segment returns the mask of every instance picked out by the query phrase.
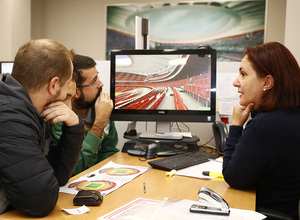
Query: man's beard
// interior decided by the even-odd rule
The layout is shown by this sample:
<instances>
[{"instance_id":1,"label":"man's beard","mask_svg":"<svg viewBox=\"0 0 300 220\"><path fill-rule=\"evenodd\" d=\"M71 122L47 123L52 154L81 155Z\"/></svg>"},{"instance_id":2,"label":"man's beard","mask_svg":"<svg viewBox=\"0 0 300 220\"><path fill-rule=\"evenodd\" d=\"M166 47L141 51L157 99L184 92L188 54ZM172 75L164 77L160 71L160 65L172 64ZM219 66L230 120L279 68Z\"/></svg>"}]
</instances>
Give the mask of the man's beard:
<instances>
[{"instance_id":1,"label":"man's beard","mask_svg":"<svg viewBox=\"0 0 300 220\"><path fill-rule=\"evenodd\" d=\"M91 102L87 102L84 100L84 96L82 90L80 96L78 99L74 100L74 105L75 109L81 110L86 109L88 109L94 106L96 101L98 97L102 91L102 86L98 91L96 97Z\"/></svg>"},{"instance_id":2,"label":"man's beard","mask_svg":"<svg viewBox=\"0 0 300 220\"><path fill-rule=\"evenodd\" d=\"M46 104L49 104L53 102L59 101L63 101L62 100L57 98L61 95L61 88L54 96L50 98L49 102Z\"/></svg>"}]
</instances>

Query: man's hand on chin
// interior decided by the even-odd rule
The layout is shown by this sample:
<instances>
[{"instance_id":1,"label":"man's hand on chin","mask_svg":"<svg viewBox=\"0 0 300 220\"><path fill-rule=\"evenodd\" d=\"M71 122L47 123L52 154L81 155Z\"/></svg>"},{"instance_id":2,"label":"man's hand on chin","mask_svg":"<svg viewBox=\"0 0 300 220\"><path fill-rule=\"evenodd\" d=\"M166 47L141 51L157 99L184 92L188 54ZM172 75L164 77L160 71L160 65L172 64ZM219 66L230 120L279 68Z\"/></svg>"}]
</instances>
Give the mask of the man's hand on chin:
<instances>
[{"instance_id":1,"label":"man's hand on chin","mask_svg":"<svg viewBox=\"0 0 300 220\"><path fill-rule=\"evenodd\" d=\"M79 119L78 117L64 102L60 101L56 101L48 104L45 106L43 112L40 114L43 115L45 117L45 121L50 121L52 125L53 124L62 121L68 126L73 126L79 123Z\"/></svg>"}]
</instances>

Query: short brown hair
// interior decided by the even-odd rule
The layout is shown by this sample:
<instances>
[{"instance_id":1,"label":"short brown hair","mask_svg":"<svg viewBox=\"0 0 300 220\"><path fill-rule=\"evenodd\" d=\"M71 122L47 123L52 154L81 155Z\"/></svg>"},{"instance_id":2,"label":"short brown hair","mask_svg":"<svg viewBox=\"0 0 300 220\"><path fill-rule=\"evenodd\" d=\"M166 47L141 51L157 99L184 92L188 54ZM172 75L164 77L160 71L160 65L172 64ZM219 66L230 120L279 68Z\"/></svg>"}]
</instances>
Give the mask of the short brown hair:
<instances>
[{"instance_id":1,"label":"short brown hair","mask_svg":"<svg viewBox=\"0 0 300 220\"><path fill-rule=\"evenodd\" d=\"M53 40L47 39L41 39L39 40L33 40L26 43L20 47L15 57L14 61L14 65L12 73L12 76L22 84L27 91L35 92L39 90L46 84L54 77L58 77L60 81L60 84L62 87L71 76L72 70L72 55L64 46Z\"/></svg>"},{"instance_id":2,"label":"short brown hair","mask_svg":"<svg viewBox=\"0 0 300 220\"><path fill-rule=\"evenodd\" d=\"M299 66L296 60L290 51L283 45L277 42L270 42L254 47L245 47L245 53L248 59L251 63L256 72L257 76L262 78L268 75L272 75L274 79L274 83L273 88L265 92L262 105L261 110L265 111L269 111L275 109L294 109L300 105L300 71Z\"/></svg>"}]
</instances>

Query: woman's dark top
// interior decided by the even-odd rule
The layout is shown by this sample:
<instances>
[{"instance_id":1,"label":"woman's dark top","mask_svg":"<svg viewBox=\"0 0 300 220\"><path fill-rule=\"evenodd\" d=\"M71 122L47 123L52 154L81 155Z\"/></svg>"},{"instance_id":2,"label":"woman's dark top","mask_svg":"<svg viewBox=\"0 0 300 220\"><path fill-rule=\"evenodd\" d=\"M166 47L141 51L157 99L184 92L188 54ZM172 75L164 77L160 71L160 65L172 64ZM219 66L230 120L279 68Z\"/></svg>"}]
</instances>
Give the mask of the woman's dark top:
<instances>
[{"instance_id":1,"label":"woman's dark top","mask_svg":"<svg viewBox=\"0 0 300 220\"><path fill-rule=\"evenodd\" d=\"M244 130L242 126L231 126L224 151L223 166L223 174L226 182L232 187L240 189L245 189L256 188L256 207L272 209L286 213L298 220L298 206L300 195L300 107L295 110L279 110L263 113L259 113L247 123Z\"/></svg>"}]
</instances>

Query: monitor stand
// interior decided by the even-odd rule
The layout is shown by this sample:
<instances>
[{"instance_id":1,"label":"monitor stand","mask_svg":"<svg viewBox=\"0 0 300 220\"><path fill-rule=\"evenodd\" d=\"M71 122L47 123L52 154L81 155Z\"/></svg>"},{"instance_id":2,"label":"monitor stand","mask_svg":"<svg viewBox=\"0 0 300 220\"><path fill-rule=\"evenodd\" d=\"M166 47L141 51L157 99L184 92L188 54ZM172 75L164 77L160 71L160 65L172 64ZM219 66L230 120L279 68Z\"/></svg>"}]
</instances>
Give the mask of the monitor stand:
<instances>
[{"instance_id":1,"label":"monitor stand","mask_svg":"<svg viewBox=\"0 0 300 220\"><path fill-rule=\"evenodd\" d=\"M143 156L147 159L151 159L160 156L170 156L175 155L181 152L180 150L176 151L175 150L171 150L169 146L159 142L154 142L152 143L151 143L139 145L138 146L134 144L133 149L127 149L127 153L131 155L138 156ZM129 142L126 143L129 144Z\"/></svg>"},{"instance_id":2,"label":"monitor stand","mask_svg":"<svg viewBox=\"0 0 300 220\"><path fill-rule=\"evenodd\" d=\"M167 133L171 132L171 122L156 122L156 133Z\"/></svg>"},{"instance_id":3,"label":"monitor stand","mask_svg":"<svg viewBox=\"0 0 300 220\"><path fill-rule=\"evenodd\" d=\"M125 142L123 148L122 147L122 152L126 152L132 155L139 156L145 156L146 154L150 154L148 147L151 147L151 152L152 158L159 156L168 156L175 155L179 153L183 153L198 150L200 146L196 145L199 140L199 138L195 136L193 136L190 138L183 137L181 140L159 139L161 140L146 138L140 138L138 132L137 136L124 136L124 138L130 139L129 141ZM156 151L156 154L153 154L153 151Z\"/></svg>"},{"instance_id":4,"label":"monitor stand","mask_svg":"<svg viewBox=\"0 0 300 220\"><path fill-rule=\"evenodd\" d=\"M124 133L124 138L129 139L124 145L121 152L126 152L132 155L139 156L145 156L146 159L150 159L159 156L168 156L186 152L198 150L199 148L197 144L199 138L195 136L187 137L170 132L170 124L168 121L168 127L166 123L160 124L161 122L157 124L158 130L156 127L156 132L151 133L151 132L142 133L138 133L133 136L125 135ZM162 128L167 128L166 132L162 133L158 133L157 131L163 132Z\"/></svg>"},{"instance_id":5,"label":"monitor stand","mask_svg":"<svg viewBox=\"0 0 300 220\"><path fill-rule=\"evenodd\" d=\"M169 140L181 140L183 139L183 135L182 134L170 133L172 132L168 133L157 133L149 132L145 132L140 134L139 138L148 139L146 138L151 139L162 140L160 139Z\"/></svg>"},{"instance_id":6,"label":"monitor stand","mask_svg":"<svg viewBox=\"0 0 300 220\"><path fill-rule=\"evenodd\" d=\"M150 132L148 131L141 133L139 137L144 139L146 138L159 140L163 139L170 140L182 140L184 136L179 132L171 132L171 123L169 122L156 122L156 131L154 132Z\"/></svg>"}]
</instances>

